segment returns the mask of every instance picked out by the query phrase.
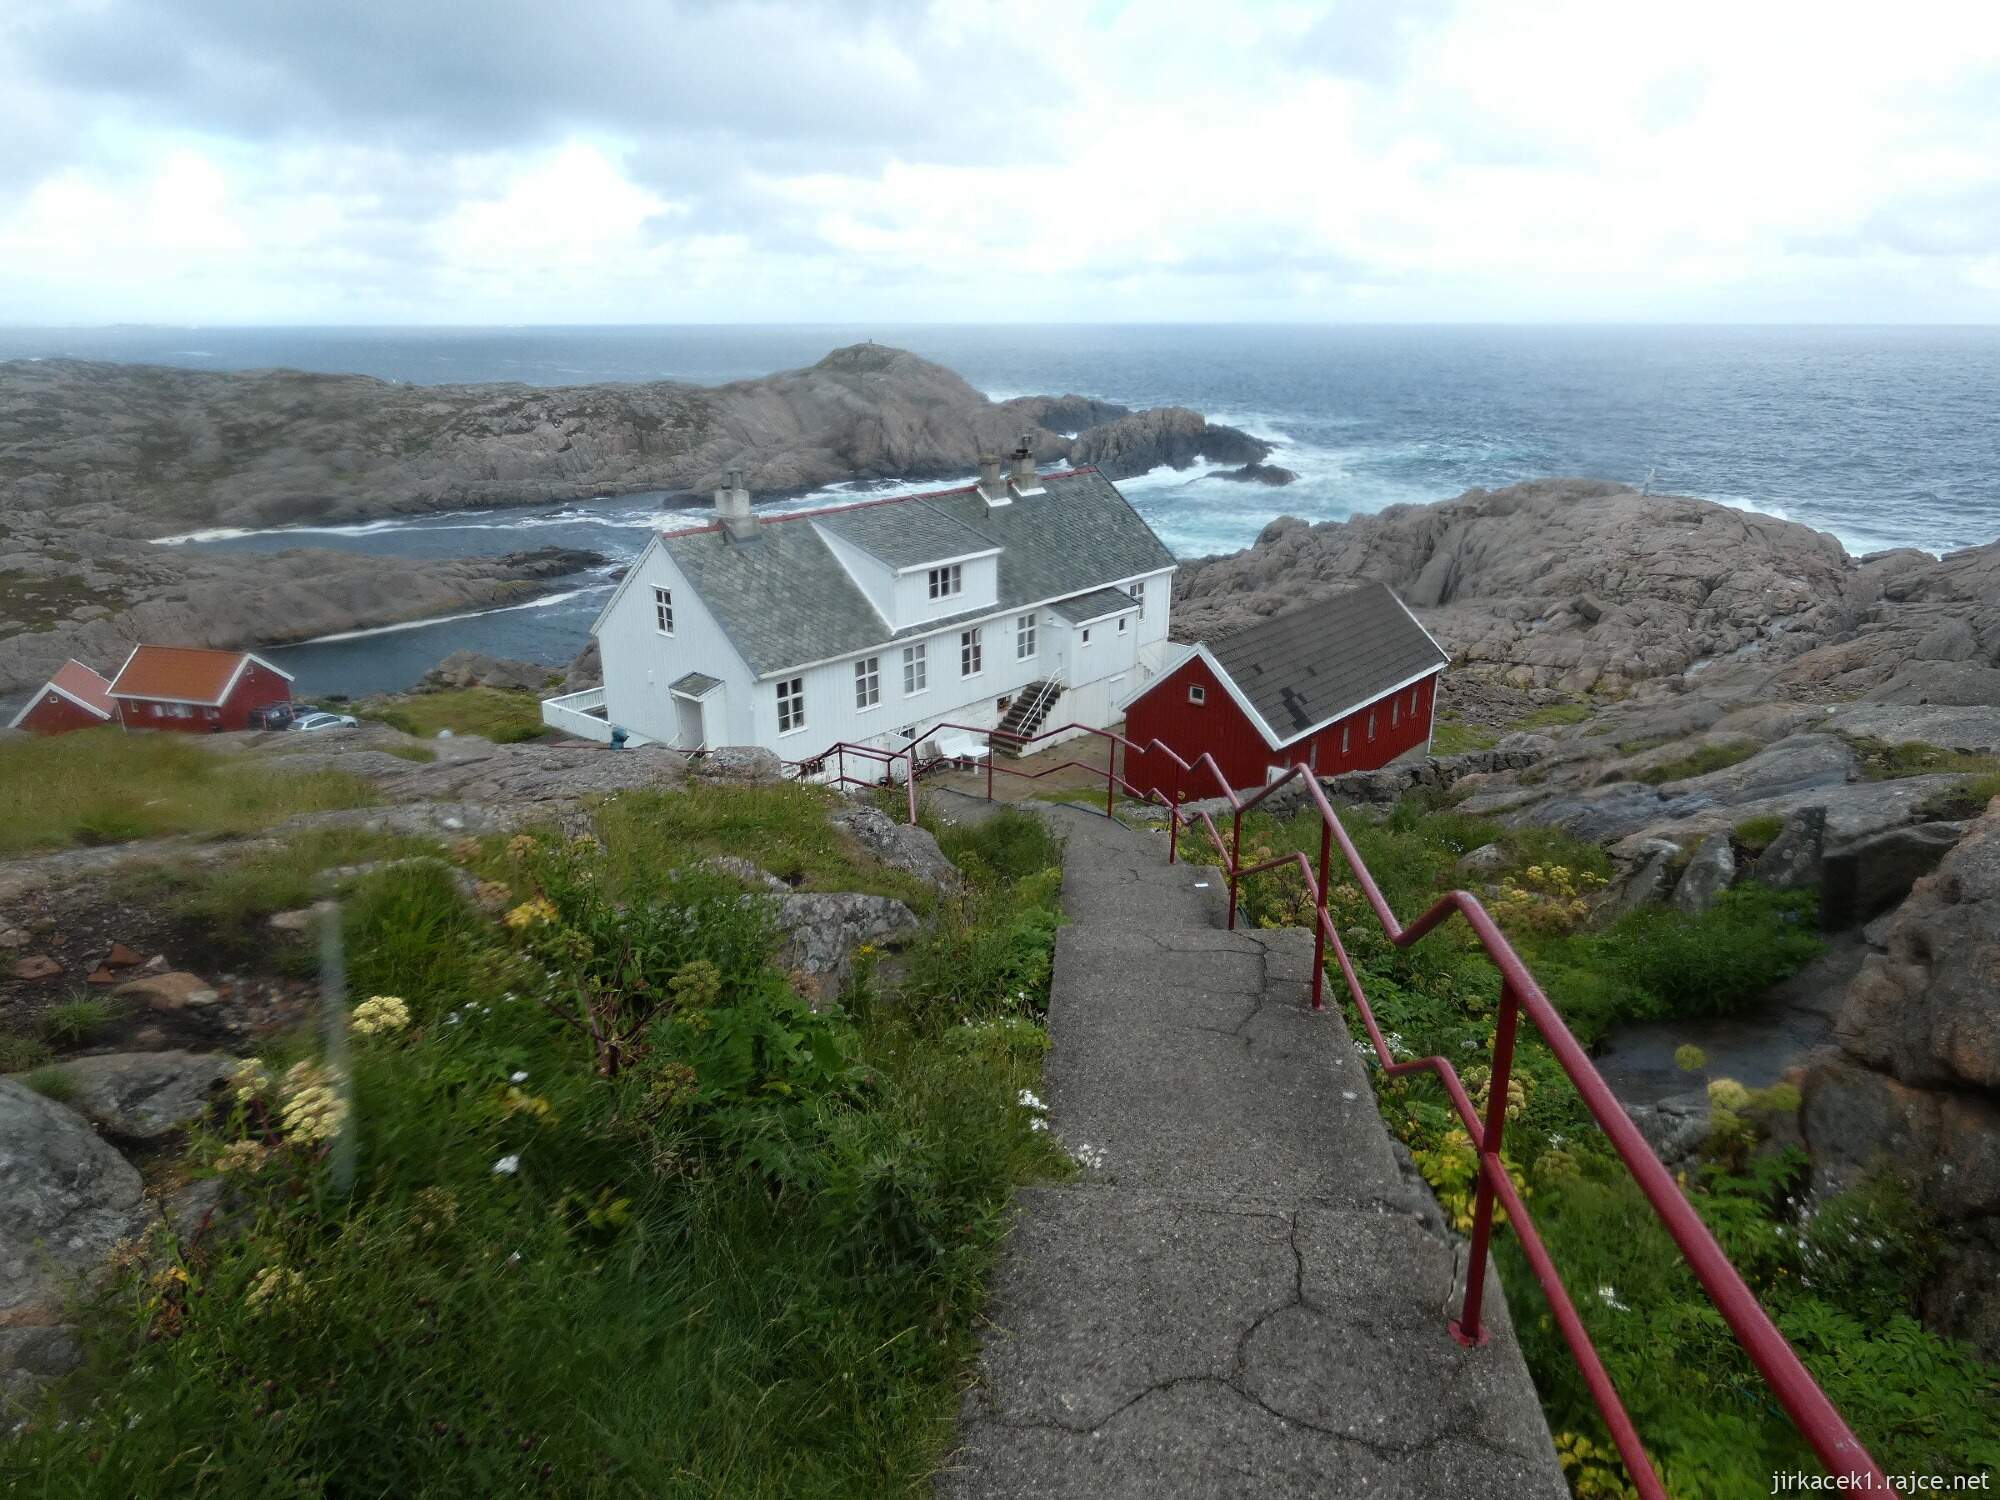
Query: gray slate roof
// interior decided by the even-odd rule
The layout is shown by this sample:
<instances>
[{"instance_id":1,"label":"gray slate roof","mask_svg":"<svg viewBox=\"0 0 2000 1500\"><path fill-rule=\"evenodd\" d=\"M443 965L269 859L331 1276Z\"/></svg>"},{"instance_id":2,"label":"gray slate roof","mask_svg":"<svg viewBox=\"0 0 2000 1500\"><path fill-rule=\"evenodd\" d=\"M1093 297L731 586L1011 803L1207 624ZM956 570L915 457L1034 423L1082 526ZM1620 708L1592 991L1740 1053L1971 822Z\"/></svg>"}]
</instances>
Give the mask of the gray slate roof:
<instances>
[{"instance_id":1,"label":"gray slate roof","mask_svg":"<svg viewBox=\"0 0 2000 1500\"><path fill-rule=\"evenodd\" d=\"M693 697L698 697L717 687L722 685L721 680L707 674L696 671L691 671L676 679L670 685L670 691Z\"/></svg>"},{"instance_id":2,"label":"gray slate roof","mask_svg":"<svg viewBox=\"0 0 2000 1500\"><path fill-rule=\"evenodd\" d=\"M1210 652L1283 743L1355 707L1383 696L1404 681L1447 664L1448 658L1385 584L1371 583L1267 619L1210 644Z\"/></svg>"},{"instance_id":3,"label":"gray slate roof","mask_svg":"<svg viewBox=\"0 0 2000 1500\"><path fill-rule=\"evenodd\" d=\"M818 518L818 524L895 569L993 551L999 544L980 531L939 510L921 504L897 503L866 506Z\"/></svg>"},{"instance_id":4,"label":"gray slate roof","mask_svg":"<svg viewBox=\"0 0 2000 1500\"><path fill-rule=\"evenodd\" d=\"M1051 611L1073 624L1079 624L1138 609L1137 601L1122 588L1101 588L1060 601L1051 606Z\"/></svg>"},{"instance_id":5,"label":"gray slate roof","mask_svg":"<svg viewBox=\"0 0 2000 1500\"><path fill-rule=\"evenodd\" d=\"M1107 585L1175 565L1172 555L1114 486L1094 471L1042 476L1045 492L990 510L973 487L836 511L763 519L755 541L731 544L717 527L662 534L659 540L754 672L763 677L787 668L858 652L876 644L933 633L954 622L1102 589ZM814 523L846 525L864 514L871 529L902 523L936 537L951 523L1000 545L997 602L888 635L881 618L819 534Z\"/></svg>"}]
</instances>

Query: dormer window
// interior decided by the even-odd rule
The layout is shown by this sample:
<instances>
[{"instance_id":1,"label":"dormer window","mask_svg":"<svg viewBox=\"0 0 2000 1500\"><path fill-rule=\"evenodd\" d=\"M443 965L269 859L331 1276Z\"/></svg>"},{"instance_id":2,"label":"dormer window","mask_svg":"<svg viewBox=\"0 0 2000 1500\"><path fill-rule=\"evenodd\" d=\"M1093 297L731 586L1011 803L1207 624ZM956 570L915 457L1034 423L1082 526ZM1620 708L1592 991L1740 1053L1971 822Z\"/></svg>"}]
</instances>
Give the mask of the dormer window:
<instances>
[{"instance_id":1,"label":"dormer window","mask_svg":"<svg viewBox=\"0 0 2000 1500\"><path fill-rule=\"evenodd\" d=\"M963 592L962 565L955 563L927 570L928 595L931 600L939 600L957 596Z\"/></svg>"},{"instance_id":2,"label":"dormer window","mask_svg":"<svg viewBox=\"0 0 2000 1500\"><path fill-rule=\"evenodd\" d=\"M1193 684L1188 687L1188 700L1190 704L1197 705L1205 704L1206 698L1206 691L1205 686L1198 684Z\"/></svg>"}]
</instances>

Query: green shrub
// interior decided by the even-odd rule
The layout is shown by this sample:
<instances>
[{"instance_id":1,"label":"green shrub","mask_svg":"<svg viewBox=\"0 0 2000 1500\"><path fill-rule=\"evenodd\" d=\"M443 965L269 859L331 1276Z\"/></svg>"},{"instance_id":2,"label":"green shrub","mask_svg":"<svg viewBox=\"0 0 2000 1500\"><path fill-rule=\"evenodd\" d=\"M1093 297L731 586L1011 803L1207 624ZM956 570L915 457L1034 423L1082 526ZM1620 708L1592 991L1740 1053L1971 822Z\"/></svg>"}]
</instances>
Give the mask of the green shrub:
<instances>
[{"instance_id":1,"label":"green shrub","mask_svg":"<svg viewBox=\"0 0 2000 1500\"><path fill-rule=\"evenodd\" d=\"M43 1065L28 1072L20 1079L24 1086L58 1103L67 1103L77 1095L77 1085L73 1076L60 1065Z\"/></svg>"},{"instance_id":2,"label":"green shrub","mask_svg":"<svg viewBox=\"0 0 2000 1500\"><path fill-rule=\"evenodd\" d=\"M1756 754L1761 747L1753 740L1738 740L1701 746L1686 756L1650 767L1638 772L1634 779L1649 785L1659 785L1703 775L1737 764Z\"/></svg>"},{"instance_id":3,"label":"green shrub","mask_svg":"<svg viewBox=\"0 0 2000 1500\"><path fill-rule=\"evenodd\" d=\"M1779 815L1761 815L1740 821L1733 829L1733 839L1745 852L1754 856L1763 852L1781 834L1785 820Z\"/></svg>"},{"instance_id":4,"label":"green shrub","mask_svg":"<svg viewBox=\"0 0 2000 1500\"><path fill-rule=\"evenodd\" d=\"M1915 811L1919 818L1956 821L1976 817L1982 814L1993 798L2000 795L2000 772L1965 778L1947 791L1933 794L1919 803Z\"/></svg>"},{"instance_id":5,"label":"green shrub","mask_svg":"<svg viewBox=\"0 0 2000 1500\"><path fill-rule=\"evenodd\" d=\"M540 698L534 693L484 686L366 700L354 707L358 716L374 719L407 734L429 739L445 729L459 735L476 735L497 743L517 743L541 738L553 732L541 719Z\"/></svg>"},{"instance_id":6,"label":"green shrub","mask_svg":"<svg viewBox=\"0 0 2000 1500\"><path fill-rule=\"evenodd\" d=\"M51 1005L36 1017L36 1029L44 1041L56 1047L78 1045L89 1041L117 1022L124 1014L123 1004L104 996L84 994Z\"/></svg>"},{"instance_id":7,"label":"green shrub","mask_svg":"<svg viewBox=\"0 0 2000 1500\"><path fill-rule=\"evenodd\" d=\"M1917 741L1891 743L1867 737L1849 736L1846 741L1859 758L1864 776L1871 780L1903 779L1914 776L1947 773L1962 773L1970 776L1993 777L2000 774L2000 757L1948 749Z\"/></svg>"},{"instance_id":8,"label":"green shrub","mask_svg":"<svg viewBox=\"0 0 2000 1500\"><path fill-rule=\"evenodd\" d=\"M1815 930L1816 898L1812 892L1777 892L1752 883L1725 891L1711 910L1695 917L1670 908L1646 907L1627 914L1592 942L1597 961L1655 1000L1659 1014L1671 1016L1725 1015L1751 1002L1816 956L1823 946Z\"/></svg>"}]
</instances>

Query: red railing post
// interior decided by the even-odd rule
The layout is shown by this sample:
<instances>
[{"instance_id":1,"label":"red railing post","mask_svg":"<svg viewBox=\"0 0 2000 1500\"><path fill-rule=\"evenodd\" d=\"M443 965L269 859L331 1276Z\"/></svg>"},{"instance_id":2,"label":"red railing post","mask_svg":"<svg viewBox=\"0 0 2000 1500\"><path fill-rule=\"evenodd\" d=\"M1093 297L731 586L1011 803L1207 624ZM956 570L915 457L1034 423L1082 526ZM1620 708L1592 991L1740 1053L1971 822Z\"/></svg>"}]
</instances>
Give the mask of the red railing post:
<instances>
[{"instance_id":1,"label":"red railing post","mask_svg":"<svg viewBox=\"0 0 2000 1500\"><path fill-rule=\"evenodd\" d=\"M986 787L985 792L986 800L990 803L993 799L995 760L997 749L994 736L988 735L988 752L986 758Z\"/></svg>"},{"instance_id":2,"label":"red railing post","mask_svg":"<svg viewBox=\"0 0 2000 1500\"><path fill-rule=\"evenodd\" d=\"M1114 816L1115 801L1114 797L1116 764L1118 745L1116 740L1110 740L1107 747L1106 788L1106 815L1108 819Z\"/></svg>"},{"instance_id":3,"label":"red railing post","mask_svg":"<svg viewBox=\"0 0 2000 1500\"><path fill-rule=\"evenodd\" d=\"M1170 830L1169 865L1177 863L1178 830L1180 825L1180 796L1181 792L1180 773L1176 767L1170 799Z\"/></svg>"},{"instance_id":4,"label":"red railing post","mask_svg":"<svg viewBox=\"0 0 2000 1500\"><path fill-rule=\"evenodd\" d=\"M906 789L910 824L915 827L918 823L917 764L916 760L918 741L913 740L907 752L908 760L906 775Z\"/></svg>"},{"instance_id":5,"label":"red railing post","mask_svg":"<svg viewBox=\"0 0 2000 1500\"><path fill-rule=\"evenodd\" d=\"M1484 1284L1494 1209L1494 1181L1505 1169L1501 1156L1515 1040L1518 1028L1519 998L1511 981L1503 979L1491 1060L1486 1115L1480 1138L1474 1142L1479 1171L1465 1296L1460 1319L1451 1326L1453 1334L1462 1344L1483 1345L1487 1336L1481 1325Z\"/></svg>"},{"instance_id":6,"label":"red railing post","mask_svg":"<svg viewBox=\"0 0 2000 1500\"><path fill-rule=\"evenodd\" d=\"M844 741L836 745L837 759L837 772L836 785L844 787L847 781L844 765Z\"/></svg>"},{"instance_id":7,"label":"red railing post","mask_svg":"<svg viewBox=\"0 0 2000 1500\"><path fill-rule=\"evenodd\" d=\"M1312 1009L1319 1012L1325 1008L1323 998L1326 925L1330 921L1329 894L1330 862L1332 843L1332 828L1322 820L1322 832L1317 870L1318 891L1314 927L1315 949L1312 983Z\"/></svg>"},{"instance_id":8,"label":"red railing post","mask_svg":"<svg viewBox=\"0 0 2000 1500\"><path fill-rule=\"evenodd\" d=\"M1238 807L1234 810L1232 832L1232 844L1230 854L1228 912L1227 926L1230 931L1236 928L1239 893L1239 872L1241 868L1241 855L1240 851L1242 819L1242 809Z\"/></svg>"}]
</instances>

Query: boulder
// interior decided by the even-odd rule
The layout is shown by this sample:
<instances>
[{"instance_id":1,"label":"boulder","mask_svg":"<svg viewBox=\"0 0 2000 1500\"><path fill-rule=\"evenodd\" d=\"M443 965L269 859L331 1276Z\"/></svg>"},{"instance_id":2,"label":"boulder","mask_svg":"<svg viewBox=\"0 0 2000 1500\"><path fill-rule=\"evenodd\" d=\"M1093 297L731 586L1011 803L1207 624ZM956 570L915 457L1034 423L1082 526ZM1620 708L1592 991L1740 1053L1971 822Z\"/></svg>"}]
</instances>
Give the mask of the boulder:
<instances>
[{"instance_id":1,"label":"boulder","mask_svg":"<svg viewBox=\"0 0 2000 1500\"><path fill-rule=\"evenodd\" d=\"M1726 834L1710 834L1696 845L1687 865L1673 891L1672 906L1690 915L1698 915L1710 909L1735 880L1737 869L1731 840Z\"/></svg>"},{"instance_id":2,"label":"boulder","mask_svg":"<svg viewBox=\"0 0 2000 1500\"><path fill-rule=\"evenodd\" d=\"M878 863L912 875L940 891L956 883L959 874L949 859L944 856L935 837L926 829L896 820L871 805L858 803L832 812L828 822L860 844Z\"/></svg>"},{"instance_id":3,"label":"boulder","mask_svg":"<svg viewBox=\"0 0 2000 1500\"><path fill-rule=\"evenodd\" d=\"M63 1323L67 1298L98 1275L116 1247L143 1234L155 1219L138 1172L92 1130L81 1116L10 1079L0 1079L0 1401L27 1398L40 1383L73 1367L80 1357L70 1328Z\"/></svg>"},{"instance_id":4,"label":"boulder","mask_svg":"<svg viewBox=\"0 0 2000 1500\"><path fill-rule=\"evenodd\" d=\"M781 965L811 983L822 1001L837 998L852 974L855 951L865 944L881 948L901 947L919 932L918 918L905 904L892 898L858 893L796 893L774 899L777 924L784 938L778 955Z\"/></svg>"},{"instance_id":5,"label":"boulder","mask_svg":"<svg viewBox=\"0 0 2000 1500\"><path fill-rule=\"evenodd\" d=\"M1934 870L1971 824L1961 821L1940 821L1893 828L1827 852L1824 857L1820 914L1822 925L1832 931L1868 922L1903 900L1918 879Z\"/></svg>"},{"instance_id":6,"label":"boulder","mask_svg":"<svg viewBox=\"0 0 2000 1500\"><path fill-rule=\"evenodd\" d=\"M16 961L11 970L13 977L18 980L31 981L53 978L64 972L62 965L47 954L35 954Z\"/></svg>"},{"instance_id":7,"label":"boulder","mask_svg":"<svg viewBox=\"0 0 2000 1500\"><path fill-rule=\"evenodd\" d=\"M1635 859L1622 879L1614 880L1602 895L1598 909L1601 921L1608 923L1643 906L1663 902L1672 890L1677 863L1683 852L1682 847L1666 839L1649 839L1638 845Z\"/></svg>"},{"instance_id":8,"label":"boulder","mask_svg":"<svg viewBox=\"0 0 2000 1500\"><path fill-rule=\"evenodd\" d=\"M784 880L743 857L731 855L718 855L702 858L687 868L691 870L714 874L738 881L749 887L781 894L789 893L793 888Z\"/></svg>"},{"instance_id":9,"label":"boulder","mask_svg":"<svg viewBox=\"0 0 2000 1500\"><path fill-rule=\"evenodd\" d=\"M153 1144L168 1139L202 1117L239 1062L228 1055L172 1051L155 1051L77 1057L60 1065L75 1090L65 1102L111 1137L134 1143Z\"/></svg>"},{"instance_id":10,"label":"boulder","mask_svg":"<svg viewBox=\"0 0 2000 1500\"><path fill-rule=\"evenodd\" d=\"M1827 815L1825 807L1807 807L1786 819L1778 835L1758 857L1751 869L1751 878L1773 889L1792 890L1816 887L1821 879L1826 835Z\"/></svg>"},{"instance_id":11,"label":"boulder","mask_svg":"<svg viewBox=\"0 0 2000 1500\"><path fill-rule=\"evenodd\" d=\"M1455 867L1459 875L1476 880L1489 878L1497 874L1507 863L1507 854L1498 844L1489 843L1469 851L1458 860Z\"/></svg>"},{"instance_id":12,"label":"boulder","mask_svg":"<svg viewBox=\"0 0 2000 1500\"><path fill-rule=\"evenodd\" d=\"M219 998L219 992L198 976L184 971L168 971L154 974L147 974L119 985L112 992L114 996L141 1001L151 1009L171 1011L214 1004Z\"/></svg>"},{"instance_id":13,"label":"boulder","mask_svg":"<svg viewBox=\"0 0 2000 1500\"><path fill-rule=\"evenodd\" d=\"M773 783L784 779L784 764L773 752L758 746L717 747L690 763L688 773L701 779L756 784Z\"/></svg>"},{"instance_id":14,"label":"boulder","mask_svg":"<svg viewBox=\"0 0 2000 1500\"><path fill-rule=\"evenodd\" d=\"M1627 1110L1630 1118L1664 1165L1674 1168L1687 1164L1695 1157L1710 1133L1712 1108L1704 1088L1666 1097L1651 1105L1634 1105Z\"/></svg>"},{"instance_id":15,"label":"boulder","mask_svg":"<svg viewBox=\"0 0 2000 1500\"><path fill-rule=\"evenodd\" d=\"M433 667L419 682L418 691L432 691L483 686L512 691L539 692L549 685L551 679L561 675L560 670L539 663L495 657L471 650L462 650L450 654Z\"/></svg>"}]
</instances>

